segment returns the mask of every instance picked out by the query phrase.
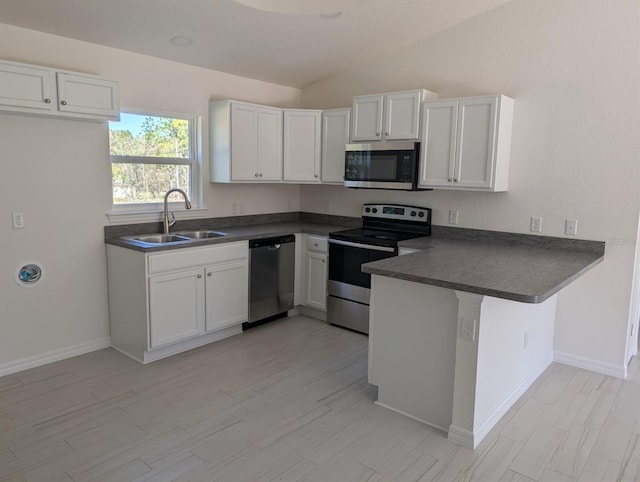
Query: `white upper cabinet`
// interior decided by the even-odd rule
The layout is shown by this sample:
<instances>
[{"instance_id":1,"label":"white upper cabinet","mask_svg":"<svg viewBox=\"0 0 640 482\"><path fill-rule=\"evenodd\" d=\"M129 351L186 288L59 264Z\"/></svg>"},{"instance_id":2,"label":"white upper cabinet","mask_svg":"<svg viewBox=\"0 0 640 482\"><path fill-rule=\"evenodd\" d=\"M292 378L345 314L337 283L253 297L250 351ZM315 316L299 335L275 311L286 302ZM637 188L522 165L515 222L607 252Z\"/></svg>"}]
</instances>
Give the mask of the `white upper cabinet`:
<instances>
[{"instance_id":1,"label":"white upper cabinet","mask_svg":"<svg viewBox=\"0 0 640 482\"><path fill-rule=\"evenodd\" d=\"M507 191L514 103L512 98L504 96L484 96L425 102L423 107L421 137L420 187L468 190Z\"/></svg>"},{"instance_id":2,"label":"white upper cabinet","mask_svg":"<svg viewBox=\"0 0 640 482\"><path fill-rule=\"evenodd\" d=\"M321 118L322 110L292 109L284 111L284 180L289 182L310 183L320 183L321 145Z\"/></svg>"},{"instance_id":3,"label":"white upper cabinet","mask_svg":"<svg viewBox=\"0 0 640 482\"><path fill-rule=\"evenodd\" d=\"M0 111L78 119L102 121L119 119L119 104L117 83L96 76L57 70L49 68L1 60L0 65Z\"/></svg>"},{"instance_id":4,"label":"white upper cabinet","mask_svg":"<svg viewBox=\"0 0 640 482\"><path fill-rule=\"evenodd\" d=\"M345 146L349 141L350 119L351 109L335 109L323 111L322 116L323 123L322 128L322 161L321 178L323 183L333 183L344 184L345 154Z\"/></svg>"},{"instance_id":5,"label":"white upper cabinet","mask_svg":"<svg viewBox=\"0 0 640 482\"><path fill-rule=\"evenodd\" d=\"M384 95L377 94L375 95L357 96L353 98L351 140L353 142L359 141L382 140L382 132L384 104Z\"/></svg>"},{"instance_id":6,"label":"white upper cabinet","mask_svg":"<svg viewBox=\"0 0 640 482\"><path fill-rule=\"evenodd\" d=\"M425 90L420 88L419 90L360 96L353 97L353 107L351 137L351 142L389 140L418 140L420 131L420 111L423 100L437 99L437 94Z\"/></svg>"},{"instance_id":7,"label":"white upper cabinet","mask_svg":"<svg viewBox=\"0 0 640 482\"><path fill-rule=\"evenodd\" d=\"M282 180L283 145L282 136L282 109L234 101L224 100L211 102L210 107L210 115L211 169L210 178L212 182L252 182L261 181L278 182Z\"/></svg>"},{"instance_id":8,"label":"white upper cabinet","mask_svg":"<svg viewBox=\"0 0 640 482\"><path fill-rule=\"evenodd\" d=\"M60 72L56 72L57 81L58 105L59 111L71 114L79 114L85 116L92 116L110 119L119 119L119 107L117 86L115 82L93 76Z\"/></svg>"}]
</instances>

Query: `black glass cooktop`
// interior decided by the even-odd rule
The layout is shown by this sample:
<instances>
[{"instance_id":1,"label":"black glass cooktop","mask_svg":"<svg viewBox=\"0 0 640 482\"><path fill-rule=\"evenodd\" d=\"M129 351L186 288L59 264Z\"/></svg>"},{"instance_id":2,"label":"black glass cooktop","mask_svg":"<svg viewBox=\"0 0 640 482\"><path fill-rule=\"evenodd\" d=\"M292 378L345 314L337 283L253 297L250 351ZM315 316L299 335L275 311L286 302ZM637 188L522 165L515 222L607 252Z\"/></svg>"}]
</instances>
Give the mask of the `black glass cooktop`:
<instances>
[{"instance_id":1,"label":"black glass cooktop","mask_svg":"<svg viewBox=\"0 0 640 482\"><path fill-rule=\"evenodd\" d=\"M330 238L356 242L387 246L396 246L398 242L423 236L426 234L411 233L407 232L383 230L363 228L352 229L330 233Z\"/></svg>"}]
</instances>

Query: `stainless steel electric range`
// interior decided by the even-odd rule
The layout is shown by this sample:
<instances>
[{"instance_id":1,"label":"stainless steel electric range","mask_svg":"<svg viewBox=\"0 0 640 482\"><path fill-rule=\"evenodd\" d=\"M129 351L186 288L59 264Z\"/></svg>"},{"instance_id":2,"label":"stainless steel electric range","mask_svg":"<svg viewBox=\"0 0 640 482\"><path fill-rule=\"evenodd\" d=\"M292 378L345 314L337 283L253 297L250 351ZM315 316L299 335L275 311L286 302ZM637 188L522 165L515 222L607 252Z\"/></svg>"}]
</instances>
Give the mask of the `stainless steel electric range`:
<instances>
[{"instance_id":1,"label":"stainless steel electric range","mask_svg":"<svg viewBox=\"0 0 640 482\"><path fill-rule=\"evenodd\" d=\"M370 275L361 271L362 264L398 255L398 242L409 239L431 235L431 208L391 204L364 204L362 212L363 224L362 228L334 232L329 235L329 258L328 309L327 318L329 323L364 333L369 332L369 307L371 280Z\"/></svg>"}]
</instances>

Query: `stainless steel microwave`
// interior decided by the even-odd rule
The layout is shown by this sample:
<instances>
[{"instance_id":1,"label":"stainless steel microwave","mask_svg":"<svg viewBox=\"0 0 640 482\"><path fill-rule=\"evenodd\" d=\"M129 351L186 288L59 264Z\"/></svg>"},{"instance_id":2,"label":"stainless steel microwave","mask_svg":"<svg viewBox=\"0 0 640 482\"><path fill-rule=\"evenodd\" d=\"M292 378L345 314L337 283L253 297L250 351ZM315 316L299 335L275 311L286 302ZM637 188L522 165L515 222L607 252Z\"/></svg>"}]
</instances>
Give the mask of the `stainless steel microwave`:
<instances>
[{"instance_id":1,"label":"stainless steel microwave","mask_svg":"<svg viewBox=\"0 0 640 482\"><path fill-rule=\"evenodd\" d=\"M345 150L345 172L344 183L346 187L357 188L407 190L408 191L419 190L418 185L418 167L420 142L385 141L365 144L347 144Z\"/></svg>"}]
</instances>

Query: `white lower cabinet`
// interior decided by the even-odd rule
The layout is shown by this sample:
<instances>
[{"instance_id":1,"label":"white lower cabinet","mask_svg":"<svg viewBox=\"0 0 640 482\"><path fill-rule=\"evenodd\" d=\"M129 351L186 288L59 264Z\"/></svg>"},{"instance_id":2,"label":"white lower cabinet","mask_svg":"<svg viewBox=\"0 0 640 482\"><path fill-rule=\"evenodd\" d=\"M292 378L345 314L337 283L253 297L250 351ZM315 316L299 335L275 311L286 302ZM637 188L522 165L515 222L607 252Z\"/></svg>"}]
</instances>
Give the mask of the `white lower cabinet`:
<instances>
[{"instance_id":1,"label":"white lower cabinet","mask_svg":"<svg viewBox=\"0 0 640 482\"><path fill-rule=\"evenodd\" d=\"M207 267L205 284L206 302L206 320L205 327L206 331L210 331L241 323L248 320L248 261L247 258L230 263L223 263Z\"/></svg>"},{"instance_id":2,"label":"white lower cabinet","mask_svg":"<svg viewBox=\"0 0 640 482\"><path fill-rule=\"evenodd\" d=\"M312 315L317 315L320 311L326 313L327 282L328 276L328 241L326 236L302 234L297 237L296 242L301 244L300 255L300 282L298 288L301 294L298 298L298 302L304 307L312 308L319 311L304 313Z\"/></svg>"},{"instance_id":3,"label":"white lower cabinet","mask_svg":"<svg viewBox=\"0 0 640 482\"><path fill-rule=\"evenodd\" d=\"M305 303L308 306L325 311L327 308L327 294L328 254L309 251L307 254L307 285Z\"/></svg>"},{"instance_id":4,"label":"white lower cabinet","mask_svg":"<svg viewBox=\"0 0 640 482\"><path fill-rule=\"evenodd\" d=\"M204 280L201 268L163 275L149 276L149 313L150 347L154 348L198 335L202 333L205 307L204 300Z\"/></svg>"},{"instance_id":5,"label":"white lower cabinet","mask_svg":"<svg viewBox=\"0 0 640 482\"><path fill-rule=\"evenodd\" d=\"M241 241L215 245L149 253L145 253L112 245L107 246L111 338L113 347L139 361L145 363L193 348L241 332L241 324L248 320L248 241Z\"/></svg>"}]
</instances>

